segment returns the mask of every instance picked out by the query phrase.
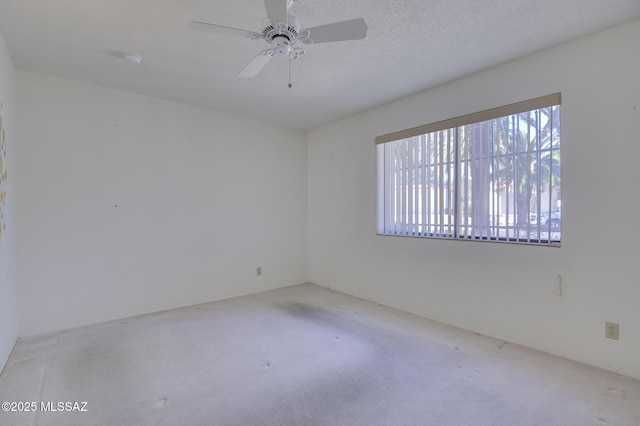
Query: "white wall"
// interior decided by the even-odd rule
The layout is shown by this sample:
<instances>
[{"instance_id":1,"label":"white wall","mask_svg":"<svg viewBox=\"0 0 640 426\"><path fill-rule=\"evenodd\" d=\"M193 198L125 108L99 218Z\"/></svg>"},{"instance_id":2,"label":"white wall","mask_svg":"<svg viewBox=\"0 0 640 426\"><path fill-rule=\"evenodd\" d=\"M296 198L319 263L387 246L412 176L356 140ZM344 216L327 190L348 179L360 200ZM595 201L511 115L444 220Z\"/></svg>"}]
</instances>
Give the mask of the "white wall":
<instances>
[{"instance_id":1,"label":"white wall","mask_svg":"<svg viewBox=\"0 0 640 426\"><path fill-rule=\"evenodd\" d=\"M16 258L15 249L15 222L14 218L15 190L15 125L14 113L15 107L15 71L3 38L0 34L0 111L3 121L8 149L7 155L3 160L3 166L8 172L8 178L4 189L7 193L3 209L4 217L4 230L0 238L0 373L3 368L16 340L18 327L17 322Z\"/></svg>"},{"instance_id":2,"label":"white wall","mask_svg":"<svg viewBox=\"0 0 640 426\"><path fill-rule=\"evenodd\" d=\"M312 131L309 136L309 281L449 323L640 378L640 281L637 227L640 208L640 130L640 48L640 21L636 21L547 50ZM562 91L562 154L563 242L561 248L536 247L491 243L429 240L376 236L376 189L374 136L547 94ZM619 342L603 338L605 320L621 323ZM564 296L556 295L555 276L563 276Z\"/></svg>"},{"instance_id":3,"label":"white wall","mask_svg":"<svg viewBox=\"0 0 640 426\"><path fill-rule=\"evenodd\" d=\"M17 191L19 334L24 335L245 294L306 281L307 175L305 134L299 131L165 101L18 70L17 79L18 176ZM256 266L263 267L263 276L256 277Z\"/></svg>"}]
</instances>

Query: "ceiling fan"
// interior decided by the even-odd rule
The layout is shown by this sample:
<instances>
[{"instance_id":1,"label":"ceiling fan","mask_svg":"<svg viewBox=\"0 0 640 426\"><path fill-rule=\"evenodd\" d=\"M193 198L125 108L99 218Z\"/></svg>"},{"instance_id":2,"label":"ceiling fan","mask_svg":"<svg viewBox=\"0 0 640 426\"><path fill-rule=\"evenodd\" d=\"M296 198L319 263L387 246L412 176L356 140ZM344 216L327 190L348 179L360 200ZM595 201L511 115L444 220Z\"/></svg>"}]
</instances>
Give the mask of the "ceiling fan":
<instances>
[{"instance_id":1,"label":"ceiling fan","mask_svg":"<svg viewBox=\"0 0 640 426\"><path fill-rule=\"evenodd\" d=\"M300 25L297 19L287 12L294 0L264 0L267 16L263 21L262 30L258 32L250 31L197 21L190 22L187 26L193 30L266 41L271 47L261 52L239 73L240 77L249 78L257 75L273 56L288 56L290 60L294 60L306 52L301 48L293 46L297 43L310 44L361 39L365 38L368 27L362 18L353 19L309 28L300 29Z\"/></svg>"}]
</instances>

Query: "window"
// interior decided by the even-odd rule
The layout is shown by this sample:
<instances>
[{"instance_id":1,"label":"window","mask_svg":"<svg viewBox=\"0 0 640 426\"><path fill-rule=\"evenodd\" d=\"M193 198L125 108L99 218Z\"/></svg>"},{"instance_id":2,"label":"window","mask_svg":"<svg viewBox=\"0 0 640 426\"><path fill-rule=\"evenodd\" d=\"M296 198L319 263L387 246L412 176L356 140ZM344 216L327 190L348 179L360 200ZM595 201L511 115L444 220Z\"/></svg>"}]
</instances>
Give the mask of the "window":
<instances>
[{"instance_id":1,"label":"window","mask_svg":"<svg viewBox=\"0 0 640 426\"><path fill-rule=\"evenodd\" d=\"M561 241L560 109L561 97L559 93L386 135L376 138L378 166L378 234L438 238L510 242L559 246Z\"/></svg>"}]
</instances>

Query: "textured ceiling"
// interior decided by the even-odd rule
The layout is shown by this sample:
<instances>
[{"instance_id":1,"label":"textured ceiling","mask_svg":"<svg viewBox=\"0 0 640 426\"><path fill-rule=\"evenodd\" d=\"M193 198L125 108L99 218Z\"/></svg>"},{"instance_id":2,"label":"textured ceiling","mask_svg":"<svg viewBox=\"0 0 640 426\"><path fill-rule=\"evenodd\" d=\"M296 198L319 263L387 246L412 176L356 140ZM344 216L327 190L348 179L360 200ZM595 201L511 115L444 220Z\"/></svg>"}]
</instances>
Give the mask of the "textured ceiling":
<instances>
[{"instance_id":1,"label":"textured ceiling","mask_svg":"<svg viewBox=\"0 0 640 426\"><path fill-rule=\"evenodd\" d=\"M134 92L280 124L299 129L311 129L393 100L599 30L640 17L640 0L296 0L288 11L300 21L302 28L362 17L369 27L367 39L305 46L306 53L292 64L293 88L287 88L289 67L286 57L275 57L256 78L243 79L236 76L260 51L268 47L264 41L221 36L189 30L187 25L192 19L259 32L266 11L261 0L0 0L0 29L17 68ZM135 66L122 59L123 52L136 52L144 58L142 65Z\"/></svg>"}]
</instances>

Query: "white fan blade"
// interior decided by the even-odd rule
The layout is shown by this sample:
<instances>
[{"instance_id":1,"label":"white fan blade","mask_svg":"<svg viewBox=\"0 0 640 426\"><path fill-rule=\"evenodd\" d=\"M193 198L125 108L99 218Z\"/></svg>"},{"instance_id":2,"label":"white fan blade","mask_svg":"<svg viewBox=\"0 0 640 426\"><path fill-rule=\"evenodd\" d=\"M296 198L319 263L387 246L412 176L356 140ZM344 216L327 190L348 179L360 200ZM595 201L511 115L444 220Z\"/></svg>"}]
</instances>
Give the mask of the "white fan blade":
<instances>
[{"instance_id":1,"label":"white fan blade","mask_svg":"<svg viewBox=\"0 0 640 426\"><path fill-rule=\"evenodd\" d=\"M272 57L264 52L263 52L256 57L239 73L239 77L244 78L250 78L256 76L269 61Z\"/></svg>"},{"instance_id":2,"label":"white fan blade","mask_svg":"<svg viewBox=\"0 0 640 426\"><path fill-rule=\"evenodd\" d=\"M330 42L361 39L365 38L368 28L365 22L361 17L353 20L343 21L301 30L299 40L306 44Z\"/></svg>"},{"instance_id":3,"label":"white fan blade","mask_svg":"<svg viewBox=\"0 0 640 426\"><path fill-rule=\"evenodd\" d=\"M193 21L188 24L189 28L196 31L200 31L213 33L231 36L242 37L253 39L258 39L263 38L261 34L250 31L229 27L197 21Z\"/></svg>"},{"instance_id":4,"label":"white fan blade","mask_svg":"<svg viewBox=\"0 0 640 426\"><path fill-rule=\"evenodd\" d=\"M268 18L273 22L288 22L287 0L264 0L265 7L267 14Z\"/></svg>"}]
</instances>

